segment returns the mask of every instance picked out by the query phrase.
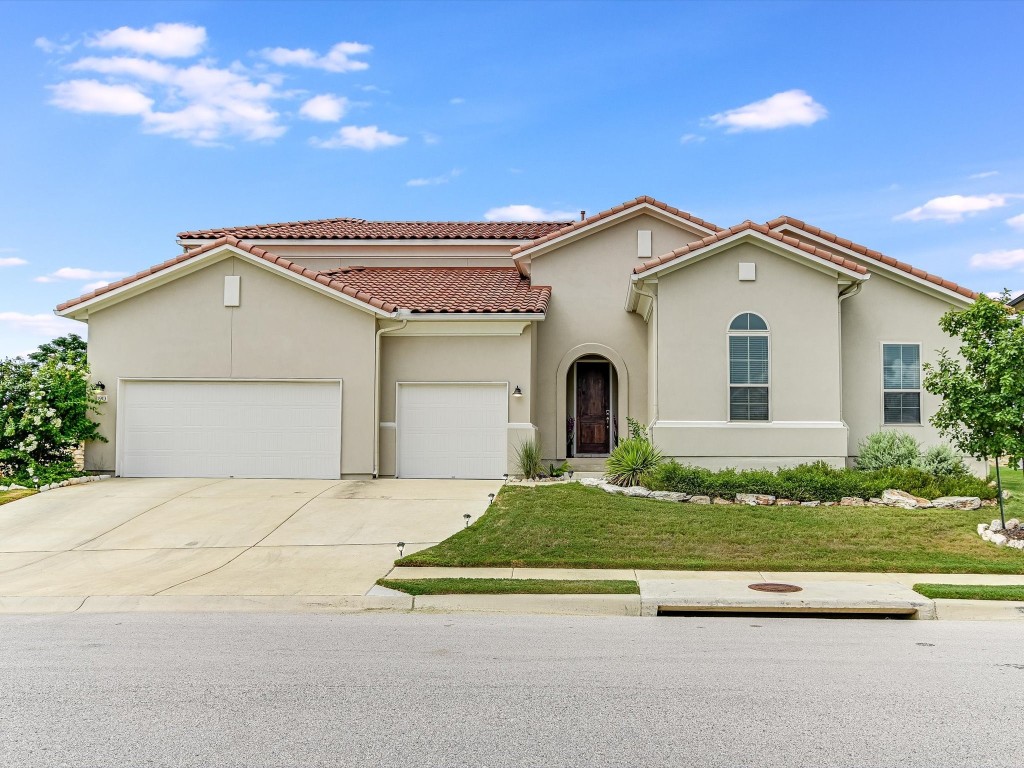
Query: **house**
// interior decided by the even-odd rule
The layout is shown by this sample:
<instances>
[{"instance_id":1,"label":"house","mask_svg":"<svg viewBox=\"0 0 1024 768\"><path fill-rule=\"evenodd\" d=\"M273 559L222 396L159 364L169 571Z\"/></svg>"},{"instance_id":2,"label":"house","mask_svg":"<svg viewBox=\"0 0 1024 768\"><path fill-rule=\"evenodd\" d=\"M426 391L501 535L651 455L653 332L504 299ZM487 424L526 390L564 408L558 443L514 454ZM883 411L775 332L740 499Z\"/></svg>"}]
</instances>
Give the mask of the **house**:
<instances>
[{"instance_id":1,"label":"house","mask_svg":"<svg viewBox=\"0 0 1024 768\"><path fill-rule=\"evenodd\" d=\"M709 467L773 467L817 460L844 466L867 434L890 427L910 432L927 446L940 438L928 422L938 401L922 389L922 364L951 342L936 324L948 308L968 306L976 293L797 219L782 217L763 224L747 221L726 229L646 196L574 222L387 222L345 218L184 232L177 239L184 252L162 263L58 306L58 314L88 323L92 372L108 398L98 418L108 442L88 445L87 467L132 476L324 477L367 476L496 478L515 470L515 449L526 440L538 440L545 460L597 465L627 430L627 415L651 426L652 438L667 456Z\"/></svg>"},{"instance_id":2,"label":"house","mask_svg":"<svg viewBox=\"0 0 1024 768\"><path fill-rule=\"evenodd\" d=\"M1012 307L1019 307L1024 308L1024 290L1008 301L1008 305Z\"/></svg>"}]
</instances>

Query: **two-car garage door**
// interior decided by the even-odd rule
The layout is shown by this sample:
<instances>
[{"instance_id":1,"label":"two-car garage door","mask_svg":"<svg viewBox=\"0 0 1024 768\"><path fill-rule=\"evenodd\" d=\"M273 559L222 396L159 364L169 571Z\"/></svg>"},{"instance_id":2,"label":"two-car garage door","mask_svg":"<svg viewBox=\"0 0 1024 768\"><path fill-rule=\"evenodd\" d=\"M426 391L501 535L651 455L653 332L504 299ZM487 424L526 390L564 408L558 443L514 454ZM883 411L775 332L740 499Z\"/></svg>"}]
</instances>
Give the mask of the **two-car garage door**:
<instances>
[{"instance_id":1,"label":"two-car garage door","mask_svg":"<svg viewBox=\"0 0 1024 768\"><path fill-rule=\"evenodd\" d=\"M264 381L122 380L119 407L119 473L126 477L336 478L340 477L341 427L341 381Z\"/></svg>"}]
</instances>

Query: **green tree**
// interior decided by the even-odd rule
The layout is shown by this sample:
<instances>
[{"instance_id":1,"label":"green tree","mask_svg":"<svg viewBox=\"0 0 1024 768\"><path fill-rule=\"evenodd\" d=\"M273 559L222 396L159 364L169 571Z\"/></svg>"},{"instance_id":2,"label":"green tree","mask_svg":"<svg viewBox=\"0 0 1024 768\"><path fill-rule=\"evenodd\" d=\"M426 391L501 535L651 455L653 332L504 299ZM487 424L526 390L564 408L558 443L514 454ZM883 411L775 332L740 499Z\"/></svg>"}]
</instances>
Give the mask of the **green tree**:
<instances>
[{"instance_id":1,"label":"green tree","mask_svg":"<svg viewBox=\"0 0 1024 768\"><path fill-rule=\"evenodd\" d=\"M940 350L937 365L926 364L925 389L942 397L942 403L930 422L961 451L977 458L995 460L1001 517L1005 517L998 461L1005 456L1014 467L1024 460L1024 326L1021 315L1008 308L1003 301L995 301L983 295L965 310L950 310L939 320L942 330L961 341L957 356L944 349Z\"/></svg>"},{"instance_id":2,"label":"green tree","mask_svg":"<svg viewBox=\"0 0 1024 768\"><path fill-rule=\"evenodd\" d=\"M28 354L27 358L33 366L38 367L42 365L47 361L53 359L78 365L86 363L87 359L87 342L76 334L72 333L65 336L56 338L39 346L37 350Z\"/></svg>"}]
</instances>

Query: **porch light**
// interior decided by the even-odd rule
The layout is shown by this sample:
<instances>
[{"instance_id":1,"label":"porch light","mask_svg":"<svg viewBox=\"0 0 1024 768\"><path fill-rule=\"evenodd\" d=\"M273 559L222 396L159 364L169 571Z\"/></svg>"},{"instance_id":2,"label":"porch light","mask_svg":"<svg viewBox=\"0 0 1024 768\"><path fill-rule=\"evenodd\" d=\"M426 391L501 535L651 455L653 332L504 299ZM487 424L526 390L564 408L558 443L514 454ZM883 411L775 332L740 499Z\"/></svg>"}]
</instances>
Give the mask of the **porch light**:
<instances>
[{"instance_id":1,"label":"porch light","mask_svg":"<svg viewBox=\"0 0 1024 768\"><path fill-rule=\"evenodd\" d=\"M465 527L468 528L469 522L471 518L471 516L468 512L463 515L465 522Z\"/></svg>"},{"instance_id":2,"label":"porch light","mask_svg":"<svg viewBox=\"0 0 1024 768\"><path fill-rule=\"evenodd\" d=\"M101 381L97 381L94 386L93 391L94 395L98 396L102 394L106 390L106 385Z\"/></svg>"},{"instance_id":3,"label":"porch light","mask_svg":"<svg viewBox=\"0 0 1024 768\"><path fill-rule=\"evenodd\" d=\"M514 390L512 394L513 397L517 398L521 398L523 395L523 393L519 385L517 385Z\"/></svg>"}]
</instances>

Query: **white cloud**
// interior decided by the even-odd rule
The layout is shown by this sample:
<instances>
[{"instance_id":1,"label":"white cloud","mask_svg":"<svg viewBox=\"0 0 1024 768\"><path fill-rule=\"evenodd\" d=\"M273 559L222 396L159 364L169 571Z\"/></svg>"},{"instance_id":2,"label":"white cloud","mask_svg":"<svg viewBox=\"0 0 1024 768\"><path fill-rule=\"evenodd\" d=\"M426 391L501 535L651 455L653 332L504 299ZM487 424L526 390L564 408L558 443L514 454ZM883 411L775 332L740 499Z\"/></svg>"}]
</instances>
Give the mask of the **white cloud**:
<instances>
[{"instance_id":1,"label":"white cloud","mask_svg":"<svg viewBox=\"0 0 1024 768\"><path fill-rule=\"evenodd\" d=\"M1020 267L1024 268L1024 248L997 250L971 255L970 264L971 268L980 269L1005 270Z\"/></svg>"},{"instance_id":2,"label":"white cloud","mask_svg":"<svg viewBox=\"0 0 1024 768\"><path fill-rule=\"evenodd\" d=\"M483 216L488 221L551 221L572 220L575 216L574 212L558 210L546 210L535 206L523 204L515 204L506 206L491 208Z\"/></svg>"},{"instance_id":3,"label":"white cloud","mask_svg":"<svg viewBox=\"0 0 1024 768\"><path fill-rule=\"evenodd\" d=\"M765 99L709 116L707 120L711 125L724 128L730 133L754 130L769 130L798 125L809 126L827 117L828 110L803 90L794 89L775 94Z\"/></svg>"},{"instance_id":4,"label":"white cloud","mask_svg":"<svg viewBox=\"0 0 1024 768\"><path fill-rule=\"evenodd\" d=\"M685 145L686 144L701 143L705 141L705 137L698 134L691 133L687 133L680 137L680 143Z\"/></svg>"},{"instance_id":5,"label":"white cloud","mask_svg":"<svg viewBox=\"0 0 1024 768\"><path fill-rule=\"evenodd\" d=\"M48 275L40 276L33 279L40 283L50 283L64 281L110 279L118 278L124 276L125 272L96 270L81 268L63 267Z\"/></svg>"},{"instance_id":6,"label":"white cloud","mask_svg":"<svg viewBox=\"0 0 1024 768\"><path fill-rule=\"evenodd\" d=\"M429 145L435 145L441 142L441 137L438 135L430 132L426 132L422 134L423 143Z\"/></svg>"},{"instance_id":7,"label":"white cloud","mask_svg":"<svg viewBox=\"0 0 1024 768\"><path fill-rule=\"evenodd\" d=\"M336 122L340 121L348 109L349 103L348 99L330 94L321 94L311 98L302 105L299 111L300 115L309 119L322 122Z\"/></svg>"},{"instance_id":8,"label":"white cloud","mask_svg":"<svg viewBox=\"0 0 1024 768\"><path fill-rule=\"evenodd\" d=\"M246 140L263 140L277 138L287 130L279 121L280 114L271 106L271 101L286 97L269 82L255 79L239 67L219 68L203 64L181 67L134 57L86 57L73 64L73 70L98 72L118 80L126 78L139 82L132 84L102 84L94 80L72 81L54 87L56 96L52 103L67 109L76 109L76 103L108 108L86 110L78 106L78 111L102 111L114 114L137 114L141 116L144 131L187 140L200 145L216 144L229 136L239 136ZM141 88L159 86L163 110L154 107L155 101L142 93ZM75 83L90 84L88 88L78 85L72 95L79 96L76 101L63 95Z\"/></svg>"},{"instance_id":9,"label":"white cloud","mask_svg":"<svg viewBox=\"0 0 1024 768\"><path fill-rule=\"evenodd\" d=\"M103 280L93 281L82 286L82 292L89 292L105 286L109 284L109 281Z\"/></svg>"},{"instance_id":10,"label":"white cloud","mask_svg":"<svg viewBox=\"0 0 1024 768\"><path fill-rule=\"evenodd\" d=\"M314 146L325 149L352 148L368 151L399 145L407 141L407 137L397 135L381 130L375 125L369 126L344 126L333 136L327 139L311 138L310 143Z\"/></svg>"},{"instance_id":11,"label":"white cloud","mask_svg":"<svg viewBox=\"0 0 1024 768\"><path fill-rule=\"evenodd\" d=\"M454 97L449 100L449 104L458 106L464 104L466 101L466 99L462 97Z\"/></svg>"},{"instance_id":12,"label":"white cloud","mask_svg":"<svg viewBox=\"0 0 1024 768\"><path fill-rule=\"evenodd\" d=\"M1004 207L1013 195L989 194L987 195L952 195L934 198L919 206L895 217L894 220L922 221L929 220L938 220L952 223L961 221L967 216L995 208Z\"/></svg>"},{"instance_id":13,"label":"white cloud","mask_svg":"<svg viewBox=\"0 0 1024 768\"><path fill-rule=\"evenodd\" d=\"M71 332L81 333L82 324L49 313L37 314L28 314L17 312L0 312L0 323L11 327L37 335L43 335L51 337L59 336Z\"/></svg>"},{"instance_id":14,"label":"white cloud","mask_svg":"<svg viewBox=\"0 0 1024 768\"><path fill-rule=\"evenodd\" d=\"M0 268L26 265L29 262L24 259L16 257L0 257Z\"/></svg>"},{"instance_id":15,"label":"white cloud","mask_svg":"<svg viewBox=\"0 0 1024 768\"><path fill-rule=\"evenodd\" d=\"M410 179L405 185L412 187L418 187L438 185L448 183L462 174L461 169L453 169L447 173L434 177L418 178Z\"/></svg>"},{"instance_id":16,"label":"white cloud","mask_svg":"<svg viewBox=\"0 0 1024 768\"><path fill-rule=\"evenodd\" d=\"M92 79L67 81L51 87L53 95L50 103L65 110L80 112L121 115L143 115L148 113L154 102L134 86L123 84L106 84Z\"/></svg>"},{"instance_id":17,"label":"white cloud","mask_svg":"<svg viewBox=\"0 0 1024 768\"><path fill-rule=\"evenodd\" d=\"M34 46L49 54L58 53L67 53L77 46L77 41L65 44L60 43L50 40L45 37L37 37L34 41Z\"/></svg>"},{"instance_id":18,"label":"white cloud","mask_svg":"<svg viewBox=\"0 0 1024 768\"><path fill-rule=\"evenodd\" d=\"M967 178L974 180L983 179L993 177L999 175L999 171L988 171L972 174Z\"/></svg>"},{"instance_id":19,"label":"white cloud","mask_svg":"<svg viewBox=\"0 0 1024 768\"><path fill-rule=\"evenodd\" d=\"M320 69L326 71L340 73L365 70L369 68L369 64L363 61L353 60L352 57L372 52L372 46L354 42L340 42L332 47L328 53L322 56L309 48L291 49L280 47L262 50L261 55L267 60L279 66L295 66Z\"/></svg>"},{"instance_id":20,"label":"white cloud","mask_svg":"<svg viewBox=\"0 0 1024 768\"><path fill-rule=\"evenodd\" d=\"M1019 229L1024 229L1024 214L1019 214L1006 220L1006 223L1012 227Z\"/></svg>"},{"instance_id":21,"label":"white cloud","mask_svg":"<svg viewBox=\"0 0 1024 768\"><path fill-rule=\"evenodd\" d=\"M124 49L140 54L146 54L161 58L179 58L196 56L203 48L207 40L206 28L180 23L159 23L150 28L134 28L123 26L114 30L102 32L87 42L87 46L108 49Z\"/></svg>"}]
</instances>

